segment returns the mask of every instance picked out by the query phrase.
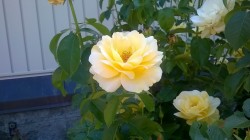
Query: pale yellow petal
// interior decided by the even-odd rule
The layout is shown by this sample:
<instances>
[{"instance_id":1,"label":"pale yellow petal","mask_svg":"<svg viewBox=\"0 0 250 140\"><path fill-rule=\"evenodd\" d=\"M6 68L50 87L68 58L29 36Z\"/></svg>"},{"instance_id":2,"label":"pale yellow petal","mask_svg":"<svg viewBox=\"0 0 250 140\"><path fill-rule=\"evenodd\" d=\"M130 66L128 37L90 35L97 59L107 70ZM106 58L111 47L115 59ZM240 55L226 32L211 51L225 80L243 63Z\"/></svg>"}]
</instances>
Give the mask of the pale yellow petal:
<instances>
[{"instance_id":1,"label":"pale yellow petal","mask_svg":"<svg viewBox=\"0 0 250 140\"><path fill-rule=\"evenodd\" d=\"M93 79L97 81L98 82L100 87L106 91L109 92L115 92L121 85L120 77L118 76L111 78L104 78L98 75L94 75Z\"/></svg>"},{"instance_id":2,"label":"pale yellow petal","mask_svg":"<svg viewBox=\"0 0 250 140\"><path fill-rule=\"evenodd\" d=\"M146 44L146 40L143 34L139 34L138 31L131 31L133 32L129 32L127 36L131 43L132 51L134 52L142 47L144 47Z\"/></svg>"},{"instance_id":3,"label":"pale yellow petal","mask_svg":"<svg viewBox=\"0 0 250 140\"><path fill-rule=\"evenodd\" d=\"M104 63L102 63L102 59L105 59L102 54L101 54L97 52L98 48L94 46L92 50L92 52L89 58L89 62L92 64L91 68L94 73L91 74L98 74L105 78L110 78L115 76L119 73L117 71L108 65L107 65Z\"/></svg>"},{"instance_id":4,"label":"pale yellow petal","mask_svg":"<svg viewBox=\"0 0 250 140\"><path fill-rule=\"evenodd\" d=\"M150 86L157 82L161 79L162 72L161 68L157 67L155 67L144 71L138 72L135 73L135 75L134 79L130 79L126 76L125 75L121 75L121 82L123 87L128 91L139 93L143 91L148 91Z\"/></svg>"}]
</instances>

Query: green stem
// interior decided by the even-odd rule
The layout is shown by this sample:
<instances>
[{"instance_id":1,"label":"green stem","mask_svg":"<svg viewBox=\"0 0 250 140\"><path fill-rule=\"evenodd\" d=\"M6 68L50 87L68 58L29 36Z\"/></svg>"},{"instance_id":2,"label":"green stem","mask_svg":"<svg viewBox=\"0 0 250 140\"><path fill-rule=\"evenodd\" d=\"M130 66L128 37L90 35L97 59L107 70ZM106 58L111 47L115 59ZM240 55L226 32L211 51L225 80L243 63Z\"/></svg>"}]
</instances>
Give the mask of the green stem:
<instances>
[{"instance_id":1,"label":"green stem","mask_svg":"<svg viewBox=\"0 0 250 140\"><path fill-rule=\"evenodd\" d=\"M115 9L117 17L117 21L120 27L122 26L121 21L119 16L119 12L118 12L116 4L114 4Z\"/></svg>"},{"instance_id":2,"label":"green stem","mask_svg":"<svg viewBox=\"0 0 250 140\"><path fill-rule=\"evenodd\" d=\"M94 81L95 80L91 79L91 84L92 92L95 93L96 92L95 87Z\"/></svg>"},{"instance_id":3,"label":"green stem","mask_svg":"<svg viewBox=\"0 0 250 140\"><path fill-rule=\"evenodd\" d=\"M70 7L74 22L76 29L76 34L78 35L81 46L82 47L83 47L82 40L82 38L79 25L78 24L78 23L75 11L72 1L73 0L68 0L69 2Z\"/></svg>"},{"instance_id":4,"label":"green stem","mask_svg":"<svg viewBox=\"0 0 250 140\"><path fill-rule=\"evenodd\" d=\"M222 66L223 64L220 64L220 66L218 72L217 72L213 81L211 85L211 87L213 87L215 83L216 79L218 76L222 68ZM230 49L228 49L223 57L222 62L223 63L224 62L227 56L230 51Z\"/></svg>"}]
</instances>

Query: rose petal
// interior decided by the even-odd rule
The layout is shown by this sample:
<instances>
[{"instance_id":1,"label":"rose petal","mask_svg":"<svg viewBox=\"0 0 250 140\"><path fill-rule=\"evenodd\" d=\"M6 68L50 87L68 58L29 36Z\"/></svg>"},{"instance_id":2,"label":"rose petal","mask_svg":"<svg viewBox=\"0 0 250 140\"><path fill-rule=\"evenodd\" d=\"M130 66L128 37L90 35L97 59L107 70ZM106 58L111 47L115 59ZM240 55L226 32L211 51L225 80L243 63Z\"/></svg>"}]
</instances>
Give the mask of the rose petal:
<instances>
[{"instance_id":1,"label":"rose petal","mask_svg":"<svg viewBox=\"0 0 250 140\"><path fill-rule=\"evenodd\" d=\"M121 75L121 82L123 87L128 91L139 93L143 91L143 90L147 91L149 88L149 87L153 85L153 83L157 82L161 79L162 71L159 67L155 67L144 71L139 71L135 73L135 75L134 79L129 79L127 76Z\"/></svg>"},{"instance_id":2,"label":"rose petal","mask_svg":"<svg viewBox=\"0 0 250 140\"><path fill-rule=\"evenodd\" d=\"M98 82L100 87L106 91L109 92L113 92L115 91L121 86L120 77L118 76L111 78L104 78L98 75L94 75L93 79L97 81Z\"/></svg>"}]
</instances>

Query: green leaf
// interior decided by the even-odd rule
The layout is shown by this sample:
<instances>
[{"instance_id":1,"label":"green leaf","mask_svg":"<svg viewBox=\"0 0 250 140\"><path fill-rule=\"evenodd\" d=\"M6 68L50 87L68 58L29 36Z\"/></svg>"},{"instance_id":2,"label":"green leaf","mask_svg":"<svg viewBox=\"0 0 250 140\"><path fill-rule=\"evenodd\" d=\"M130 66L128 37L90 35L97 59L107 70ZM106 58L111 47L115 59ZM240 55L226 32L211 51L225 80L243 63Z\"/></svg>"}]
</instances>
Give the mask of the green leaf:
<instances>
[{"instance_id":1,"label":"green leaf","mask_svg":"<svg viewBox=\"0 0 250 140\"><path fill-rule=\"evenodd\" d=\"M80 93L76 93L78 94L74 94L71 101L72 102L72 106L75 108L79 108L80 105L82 100L84 100L85 97L86 99L86 94Z\"/></svg>"},{"instance_id":2,"label":"green leaf","mask_svg":"<svg viewBox=\"0 0 250 140\"><path fill-rule=\"evenodd\" d=\"M55 60L57 61L57 55L56 51L57 53L58 42L60 38L63 33L59 33L55 35L52 39L49 46L51 52L54 56Z\"/></svg>"},{"instance_id":3,"label":"green leaf","mask_svg":"<svg viewBox=\"0 0 250 140\"><path fill-rule=\"evenodd\" d=\"M225 36L228 41L232 47L236 50L237 50L243 46L243 45L247 43L247 42L250 38L250 12L248 12L238 11L240 12L236 12L230 19L227 24L225 28Z\"/></svg>"},{"instance_id":4,"label":"green leaf","mask_svg":"<svg viewBox=\"0 0 250 140\"><path fill-rule=\"evenodd\" d=\"M107 19L107 21L110 17L112 11L111 10L107 10L103 12L102 12L99 17L99 20L101 23L105 20L103 19Z\"/></svg>"},{"instance_id":5,"label":"green leaf","mask_svg":"<svg viewBox=\"0 0 250 140\"><path fill-rule=\"evenodd\" d=\"M135 8L147 7L150 6L151 3L150 0L133 0L133 5L134 3Z\"/></svg>"},{"instance_id":6,"label":"green leaf","mask_svg":"<svg viewBox=\"0 0 250 140\"><path fill-rule=\"evenodd\" d=\"M166 1L167 0L158 0L158 3L160 7L163 7Z\"/></svg>"},{"instance_id":7,"label":"green leaf","mask_svg":"<svg viewBox=\"0 0 250 140\"><path fill-rule=\"evenodd\" d=\"M179 8L184 7L190 6L189 5L189 0L180 0L179 4L178 5Z\"/></svg>"},{"instance_id":8,"label":"green leaf","mask_svg":"<svg viewBox=\"0 0 250 140\"><path fill-rule=\"evenodd\" d=\"M243 84L245 80L246 77L245 77L247 73L246 72L245 70L242 70L238 71L239 72L233 74L226 77L224 84L224 94L226 98L231 99L233 98Z\"/></svg>"},{"instance_id":9,"label":"green leaf","mask_svg":"<svg viewBox=\"0 0 250 140\"><path fill-rule=\"evenodd\" d=\"M210 125L209 127L208 125L207 133L209 137L210 140L226 140L227 138L226 134L222 131L223 130L218 127L219 126L214 125Z\"/></svg>"},{"instance_id":10,"label":"green leaf","mask_svg":"<svg viewBox=\"0 0 250 140\"><path fill-rule=\"evenodd\" d=\"M104 110L106 106L106 104L107 104L105 99L99 98L97 99L91 99L91 101L96 107L96 108L102 112L102 115L103 121L100 121L104 123L105 123L104 118Z\"/></svg>"},{"instance_id":11,"label":"green leaf","mask_svg":"<svg viewBox=\"0 0 250 140\"><path fill-rule=\"evenodd\" d=\"M115 136L118 128L118 124L113 124L109 127L106 127L104 130L102 140L115 140Z\"/></svg>"},{"instance_id":12,"label":"green leaf","mask_svg":"<svg viewBox=\"0 0 250 140\"><path fill-rule=\"evenodd\" d=\"M100 23L92 22L88 22L86 23L92 26L96 29L103 35L109 35L110 37L110 32L108 28L102 24Z\"/></svg>"},{"instance_id":13,"label":"green leaf","mask_svg":"<svg viewBox=\"0 0 250 140\"><path fill-rule=\"evenodd\" d=\"M209 39L193 38L191 42L191 55L194 60L200 65L203 66L207 64L210 53L211 48Z\"/></svg>"},{"instance_id":14,"label":"green leaf","mask_svg":"<svg viewBox=\"0 0 250 140\"><path fill-rule=\"evenodd\" d=\"M151 112L155 110L155 106L153 97L146 93L142 93L138 94L138 95L144 104L147 110Z\"/></svg>"},{"instance_id":15,"label":"green leaf","mask_svg":"<svg viewBox=\"0 0 250 140\"><path fill-rule=\"evenodd\" d=\"M102 9L103 1L104 0L99 0L99 5L100 9Z\"/></svg>"},{"instance_id":16,"label":"green leaf","mask_svg":"<svg viewBox=\"0 0 250 140\"><path fill-rule=\"evenodd\" d=\"M138 18L139 23L145 23L145 20L143 16L142 17L144 9L143 8L139 8L136 12L137 20Z\"/></svg>"},{"instance_id":17,"label":"green leaf","mask_svg":"<svg viewBox=\"0 0 250 140\"><path fill-rule=\"evenodd\" d=\"M250 98L249 98L245 100L243 104L243 107L242 107L245 115L249 118L250 118Z\"/></svg>"},{"instance_id":18,"label":"green leaf","mask_svg":"<svg viewBox=\"0 0 250 140\"><path fill-rule=\"evenodd\" d=\"M82 42L84 42L91 41L95 39L95 37L91 36L84 36L86 37L82 38Z\"/></svg>"},{"instance_id":19,"label":"green leaf","mask_svg":"<svg viewBox=\"0 0 250 140\"><path fill-rule=\"evenodd\" d=\"M163 87L157 95L158 96L156 96L159 101L162 102L168 102L172 100L176 97L177 93L177 91L175 91L172 87L168 86L164 86L166 87Z\"/></svg>"},{"instance_id":20,"label":"green leaf","mask_svg":"<svg viewBox=\"0 0 250 140\"><path fill-rule=\"evenodd\" d=\"M158 19L158 21L160 26L164 31L168 32L174 24L175 21L173 9L167 8L163 8L165 9L159 10Z\"/></svg>"},{"instance_id":21,"label":"green leaf","mask_svg":"<svg viewBox=\"0 0 250 140\"><path fill-rule=\"evenodd\" d=\"M116 0L110 0L108 1L108 5L107 9L110 9L108 10L112 9L113 5L114 7L115 1Z\"/></svg>"},{"instance_id":22,"label":"green leaf","mask_svg":"<svg viewBox=\"0 0 250 140\"><path fill-rule=\"evenodd\" d=\"M68 77L65 71L62 71L64 70L60 68L62 67L58 67L54 72L52 76L52 85L56 88L60 90L64 97L65 95L66 97L67 92L64 87L64 82Z\"/></svg>"},{"instance_id":23,"label":"green leaf","mask_svg":"<svg viewBox=\"0 0 250 140\"><path fill-rule=\"evenodd\" d=\"M164 129L164 133L168 134L167 135L167 136L171 136L174 132L178 131L179 127L180 129L180 124L174 123L170 123L169 125L168 123Z\"/></svg>"},{"instance_id":24,"label":"green leaf","mask_svg":"<svg viewBox=\"0 0 250 140\"><path fill-rule=\"evenodd\" d=\"M202 124L197 122L194 122L191 127L189 133L190 136L192 140L207 140L209 139L205 138L201 132L201 130Z\"/></svg>"},{"instance_id":25,"label":"green leaf","mask_svg":"<svg viewBox=\"0 0 250 140\"><path fill-rule=\"evenodd\" d=\"M236 67L239 68L250 67L250 55L246 55L240 59L236 64Z\"/></svg>"},{"instance_id":26,"label":"green leaf","mask_svg":"<svg viewBox=\"0 0 250 140\"><path fill-rule=\"evenodd\" d=\"M89 109L92 113L100 122L104 122L103 114L102 110L99 110L97 106L91 101L90 100Z\"/></svg>"},{"instance_id":27,"label":"green leaf","mask_svg":"<svg viewBox=\"0 0 250 140\"><path fill-rule=\"evenodd\" d=\"M157 123L151 120L147 117L143 116L137 116L128 121L128 123L132 130L137 136L141 136L144 140L148 140L151 135L158 135L159 133L163 131L160 125Z\"/></svg>"},{"instance_id":28,"label":"green leaf","mask_svg":"<svg viewBox=\"0 0 250 140\"><path fill-rule=\"evenodd\" d=\"M92 34L96 36L99 36L99 33L96 31L92 29L88 28L81 28L80 31L86 32Z\"/></svg>"},{"instance_id":29,"label":"green leaf","mask_svg":"<svg viewBox=\"0 0 250 140\"><path fill-rule=\"evenodd\" d=\"M246 79L244 85L244 89L248 92L250 92L250 74Z\"/></svg>"},{"instance_id":30,"label":"green leaf","mask_svg":"<svg viewBox=\"0 0 250 140\"><path fill-rule=\"evenodd\" d=\"M80 46L78 37L74 33L70 33L70 34L64 37L59 44L59 46L57 52L57 56L59 64L63 69L66 72L70 75L73 75L76 71L77 70L80 63Z\"/></svg>"},{"instance_id":31,"label":"green leaf","mask_svg":"<svg viewBox=\"0 0 250 140\"><path fill-rule=\"evenodd\" d=\"M136 28L137 27L139 23L138 19L137 15L138 16L137 12L135 10L131 10L129 13L128 20L127 18L128 25L132 28Z\"/></svg>"},{"instance_id":32,"label":"green leaf","mask_svg":"<svg viewBox=\"0 0 250 140\"><path fill-rule=\"evenodd\" d=\"M89 71L90 67L90 62L88 60L91 50L90 46L89 48L88 46L83 52L81 58L81 63L78 68L76 72L73 74L72 79L73 80L78 83L82 85L85 85L89 83L90 76L91 76Z\"/></svg>"},{"instance_id":33,"label":"green leaf","mask_svg":"<svg viewBox=\"0 0 250 140\"><path fill-rule=\"evenodd\" d=\"M89 23L95 23L96 21L96 19L94 18L86 18L86 22Z\"/></svg>"},{"instance_id":34,"label":"green leaf","mask_svg":"<svg viewBox=\"0 0 250 140\"><path fill-rule=\"evenodd\" d=\"M176 63L172 60L168 60L163 63L164 65L163 66L163 70L165 70L165 72L170 73L176 65Z\"/></svg>"},{"instance_id":35,"label":"green leaf","mask_svg":"<svg viewBox=\"0 0 250 140\"><path fill-rule=\"evenodd\" d=\"M228 135L229 135L233 134L231 133L234 127L235 128L245 128L250 127L250 119L249 121L246 117L245 119L244 113L240 112L235 112L233 115L225 119L224 125L225 131Z\"/></svg>"},{"instance_id":36,"label":"green leaf","mask_svg":"<svg viewBox=\"0 0 250 140\"><path fill-rule=\"evenodd\" d=\"M81 116L85 116L89 111L90 102L92 102L87 98L86 98L82 100L80 104L80 106Z\"/></svg>"},{"instance_id":37,"label":"green leaf","mask_svg":"<svg viewBox=\"0 0 250 140\"><path fill-rule=\"evenodd\" d=\"M115 118L115 116L119 107L120 101L118 96L113 96L108 102L104 110L104 119L106 123L106 124L109 128L113 122Z\"/></svg>"},{"instance_id":38,"label":"green leaf","mask_svg":"<svg viewBox=\"0 0 250 140\"><path fill-rule=\"evenodd\" d=\"M99 92L92 93L91 98L91 99L95 100L93 99L97 99L106 94L106 92L104 91L97 91Z\"/></svg>"},{"instance_id":39,"label":"green leaf","mask_svg":"<svg viewBox=\"0 0 250 140\"><path fill-rule=\"evenodd\" d=\"M91 76L89 72L89 67L85 65L81 64L78 66L78 67L77 71L72 75L71 79L79 84L83 85L87 85L89 82L90 76Z\"/></svg>"}]
</instances>

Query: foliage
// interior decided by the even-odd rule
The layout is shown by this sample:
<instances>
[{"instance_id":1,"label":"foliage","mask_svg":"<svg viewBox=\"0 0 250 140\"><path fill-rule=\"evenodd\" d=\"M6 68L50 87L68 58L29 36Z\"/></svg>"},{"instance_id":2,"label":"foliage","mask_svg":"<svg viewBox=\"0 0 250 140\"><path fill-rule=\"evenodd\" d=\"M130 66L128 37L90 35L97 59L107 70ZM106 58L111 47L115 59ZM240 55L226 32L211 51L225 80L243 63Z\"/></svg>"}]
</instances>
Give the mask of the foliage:
<instances>
[{"instance_id":1,"label":"foliage","mask_svg":"<svg viewBox=\"0 0 250 140\"><path fill-rule=\"evenodd\" d=\"M73 99L73 104L79 107L82 117L80 122L68 132L69 139L75 140L85 139L121 140L125 139L138 140L143 139L147 140L152 139L192 139L196 140L249 139L250 135L250 39L250 3L248 0L236 1L234 9L227 13L224 20L225 26L225 31L216 33L208 38L200 37L200 33L201 27L193 28L195 27L190 20L190 16L197 14L197 8L201 7L204 2L203 0L199 0L195 2L191 0L108 0L108 6L104 8L103 4L104 0L99 0L99 5L103 12L100 15L99 19L86 18L86 23L87 27L78 25L73 5L72 0L66 0L69 4L74 19L75 29L65 30L53 37L50 44L50 49L59 66L54 72L52 78L53 85L60 90L65 95L67 94L63 85L65 81L76 82L76 93ZM121 88L113 93L109 93L100 88L90 73L89 69L91 65L88 60L93 46L100 40L103 35L111 35L115 32L131 31L136 30L143 34L147 37L152 36L157 40L158 48L164 55L161 66L163 73L160 81L152 86L149 91L144 91L139 94L128 92ZM184 120L173 115L177 111L172 104L174 99L183 91L195 90L207 91L209 95L220 99L221 103L218 109L220 113L220 120L212 124L197 121L190 126ZM109 19L113 15L115 22L112 28L108 29L102 22ZM187 26L179 28L177 27L183 23ZM228 0L223 0L224 5L227 6ZM88 34L82 38L82 33Z\"/></svg>"}]
</instances>

